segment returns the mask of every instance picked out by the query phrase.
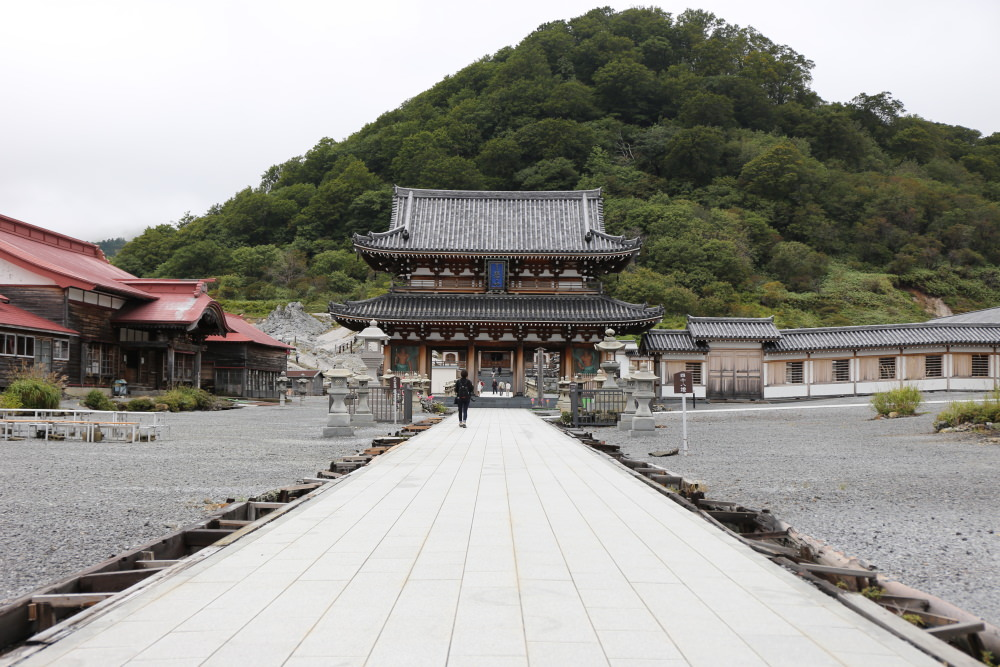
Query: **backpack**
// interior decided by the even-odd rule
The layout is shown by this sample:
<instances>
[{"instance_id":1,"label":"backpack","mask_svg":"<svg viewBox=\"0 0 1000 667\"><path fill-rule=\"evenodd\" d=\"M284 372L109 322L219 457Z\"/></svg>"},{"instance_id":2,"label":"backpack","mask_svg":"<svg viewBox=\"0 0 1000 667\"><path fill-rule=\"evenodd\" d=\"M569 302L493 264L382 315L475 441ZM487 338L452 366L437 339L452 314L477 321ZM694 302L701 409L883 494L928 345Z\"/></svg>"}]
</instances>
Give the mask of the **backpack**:
<instances>
[{"instance_id":1,"label":"backpack","mask_svg":"<svg viewBox=\"0 0 1000 667\"><path fill-rule=\"evenodd\" d=\"M471 395L471 391L470 382L465 378L459 380L456 384L455 388L456 392L456 397L461 398L469 398Z\"/></svg>"}]
</instances>

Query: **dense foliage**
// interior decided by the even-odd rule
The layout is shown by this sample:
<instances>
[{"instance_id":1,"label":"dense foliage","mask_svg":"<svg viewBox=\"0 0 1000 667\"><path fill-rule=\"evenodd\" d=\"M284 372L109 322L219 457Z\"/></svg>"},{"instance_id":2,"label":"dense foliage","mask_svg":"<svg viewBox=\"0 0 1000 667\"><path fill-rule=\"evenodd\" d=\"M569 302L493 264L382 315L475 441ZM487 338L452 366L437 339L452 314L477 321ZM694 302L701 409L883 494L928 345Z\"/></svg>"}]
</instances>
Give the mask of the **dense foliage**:
<instances>
[{"instance_id":1,"label":"dense foliage","mask_svg":"<svg viewBox=\"0 0 1000 667\"><path fill-rule=\"evenodd\" d=\"M126 245L127 241L124 237L115 237L117 238L107 239L101 241L97 241L96 244L104 253L107 258L111 258Z\"/></svg>"},{"instance_id":2,"label":"dense foliage","mask_svg":"<svg viewBox=\"0 0 1000 667\"><path fill-rule=\"evenodd\" d=\"M731 25L709 13L690 10L676 16L651 8L620 11L599 8L575 19L544 24L518 44L476 61L342 141L323 139L304 155L267 169L257 188L247 188L203 215L149 228L115 255L115 264L140 276L181 277L219 276L215 296L224 299L296 299L318 305L328 299L367 298L387 289L387 277L374 277L350 250L352 233L384 230L389 219L391 184L428 188L525 190L603 188L608 231L646 239L637 265L605 283L608 293L628 301L664 304L667 325L679 325L684 315L775 316L779 326L808 326L920 320L927 317L910 292L938 296L955 309L982 307L1000 299L1000 133L985 138L977 131L906 115L903 103L887 92L860 93L848 103L824 102L810 89L812 61L748 28Z\"/></svg>"}]
</instances>

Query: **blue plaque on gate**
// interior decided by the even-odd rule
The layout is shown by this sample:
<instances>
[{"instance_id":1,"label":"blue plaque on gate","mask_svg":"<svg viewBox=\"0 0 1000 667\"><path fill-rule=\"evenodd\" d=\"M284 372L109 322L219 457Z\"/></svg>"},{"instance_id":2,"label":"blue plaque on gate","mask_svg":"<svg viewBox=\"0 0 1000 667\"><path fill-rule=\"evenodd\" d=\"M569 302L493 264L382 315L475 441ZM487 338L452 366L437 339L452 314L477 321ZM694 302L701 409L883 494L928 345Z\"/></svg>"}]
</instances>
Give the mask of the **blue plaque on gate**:
<instances>
[{"instance_id":1,"label":"blue plaque on gate","mask_svg":"<svg viewBox=\"0 0 1000 667\"><path fill-rule=\"evenodd\" d=\"M506 288L506 262L502 260L492 260L487 262L488 288L489 291L504 291Z\"/></svg>"}]
</instances>

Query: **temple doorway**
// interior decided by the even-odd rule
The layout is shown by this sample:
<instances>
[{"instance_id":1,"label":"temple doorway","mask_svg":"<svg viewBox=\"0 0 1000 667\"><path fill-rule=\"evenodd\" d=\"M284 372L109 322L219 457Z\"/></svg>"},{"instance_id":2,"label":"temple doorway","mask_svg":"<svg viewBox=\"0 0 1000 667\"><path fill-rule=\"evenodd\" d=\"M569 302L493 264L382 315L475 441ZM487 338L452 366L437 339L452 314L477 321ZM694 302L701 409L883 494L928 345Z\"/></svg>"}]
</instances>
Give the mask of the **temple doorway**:
<instances>
[{"instance_id":1,"label":"temple doorway","mask_svg":"<svg viewBox=\"0 0 1000 667\"><path fill-rule=\"evenodd\" d=\"M483 383L482 394L488 396L509 397L519 390L514 375L514 368L515 350L486 349L478 351L478 376L477 380Z\"/></svg>"},{"instance_id":2,"label":"temple doorway","mask_svg":"<svg viewBox=\"0 0 1000 667\"><path fill-rule=\"evenodd\" d=\"M467 368L467 350L463 348L431 349L431 395L444 395L446 386L458 378L461 370Z\"/></svg>"}]
</instances>

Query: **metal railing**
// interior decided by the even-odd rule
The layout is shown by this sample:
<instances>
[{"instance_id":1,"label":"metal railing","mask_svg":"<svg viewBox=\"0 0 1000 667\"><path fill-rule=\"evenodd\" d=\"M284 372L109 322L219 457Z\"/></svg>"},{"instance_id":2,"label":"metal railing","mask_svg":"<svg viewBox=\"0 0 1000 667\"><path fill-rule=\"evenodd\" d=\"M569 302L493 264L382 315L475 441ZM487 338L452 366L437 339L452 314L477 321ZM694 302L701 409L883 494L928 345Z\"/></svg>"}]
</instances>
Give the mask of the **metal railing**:
<instances>
[{"instance_id":1,"label":"metal railing","mask_svg":"<svg viewBox=\"0 0 1000 667\"><path fill-rule=\"evenodd\" d=\"M379 422L400 423L408 423L412 418L412 389L408 387L376 386L368 386L368 402L375 420ZM352 390L344 400L350 414L355 414L357 407L358 397L356 390Z\"/></svg>"},{"instance_id":2,"label":"metal railing","mask_svg":"<svg viewBox=\"0 0 1000 667\"><path fill-rule=\"evenodd\" d=\"M626 402L625 392L619 389L584 389L576 385L570 390L570 404L574 427L587 426L612 426L617 424L620 414L625 410Z\"/></svg>"}]
</instances>

